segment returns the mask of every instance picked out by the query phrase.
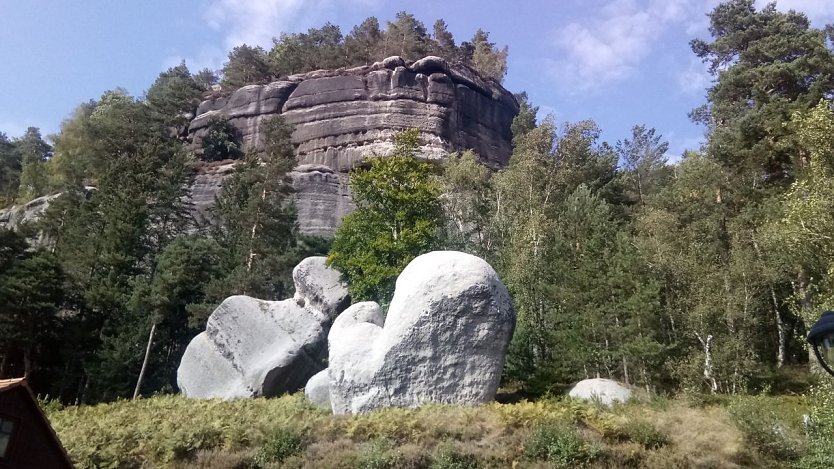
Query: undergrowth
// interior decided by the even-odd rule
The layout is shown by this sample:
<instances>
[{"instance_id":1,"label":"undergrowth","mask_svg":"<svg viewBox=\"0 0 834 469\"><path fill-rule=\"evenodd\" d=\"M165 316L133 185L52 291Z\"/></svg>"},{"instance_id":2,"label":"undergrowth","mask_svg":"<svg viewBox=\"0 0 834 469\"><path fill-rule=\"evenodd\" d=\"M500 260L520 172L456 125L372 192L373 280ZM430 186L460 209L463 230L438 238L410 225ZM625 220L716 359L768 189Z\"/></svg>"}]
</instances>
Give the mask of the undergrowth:
<instances>
[{"instance_id":1,"label":"undergrowth","mask_svg":"<svg viewBox=\"0 0 834 469\"><path fill-rule=\"evenodd\" d=\"M712 403L662 398L610 408L568 399L548 399L510 404L493 403L477 407L429 405L419 409L388 409L358 416L335 416L306 402L302 395L231 401L189 399L172 395L98 405L61 408L52 404L46 408L55 429L78 468L137 468L141 467L266 469L273 468L409 468L442 469L584 467L614 468L623 467L787 467L798 462L806 443L801 427L801 416L808 406L801 398L747 397ZM829 421L820 416L820 428Z\"/></svg>"}]
</instances>

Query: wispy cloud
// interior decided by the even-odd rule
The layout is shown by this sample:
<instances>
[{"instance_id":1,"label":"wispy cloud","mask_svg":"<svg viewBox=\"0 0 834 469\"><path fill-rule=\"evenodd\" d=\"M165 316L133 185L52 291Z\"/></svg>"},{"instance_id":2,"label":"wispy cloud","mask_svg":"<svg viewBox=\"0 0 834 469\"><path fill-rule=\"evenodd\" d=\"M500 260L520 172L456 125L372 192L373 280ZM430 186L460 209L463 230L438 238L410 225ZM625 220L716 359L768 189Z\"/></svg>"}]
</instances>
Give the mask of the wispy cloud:
<instances>
[{"instance_id":1,"label":"wispy cloud","mask_svg":"<svg viewBox=\"0 0 834 469\"><path fill-rule=\"evenodd\" d=\"M706 65L700 60L696 58L691 58L689 64L686 68L682 68L677 74L677 80L681 93L692 96L701 94L704 94L706 88L711 85L712 77L709 73Z\"/></svg>"},{"instance_id":2,"label":"wispy cloud","mask_svg":"<svg viewBox=\"0 0 834 469\"><path fill-rule=\"evenodd\" d=\"M210 0L204 16L209 27L225 32L225 48L230 49L243 43L267 47L271 45L271 39L278 36L285 31L295 31L302 27L308 27L326 18L336 7L350 5L372 6L381 0Z\"/></svg>"},{"instance_id":3,"label":"wispy cloud","mask_svg":"<svg viewBox=\"0 0 834 469\"><path fill-rule=\"evenodd\" d=\"M569 23L556 35L554 43L562 53L562 58L550 62L550 71L579 91L586 91L621 81L633 75L641 62L652 50L652 46L669 25L685 19L691 8L686 0L652 0L639 4L634 0L613 0L602 8L599 15L592 19Z\"/></svg>"},{"instance_id":4,"label":"wispy cloud","mask_svg":"<svg viewBox=\"0 0 834 469\"><path fill-rule=\"evenodd\" d=\"M811 21L818 27L834 20L834 5L831 0L776 0L778 10L783 11L787 11L791 9L805 13ZM762 8L773 0L756 0L756 4L757 8Z\"/></svg>"},{"instance_id":5,"label":"wispy cloud","mask_svg":"<svg viewBox=\"0 0 834 469\"><path fill-rule=\"evenodd\" d=\"M639 69L642 63L658 46L659 41L665 33L674 27L682 28L689 37L708 38L709 14L722 0L609 0L596 16L566 24L554 37L553 43L561 54L559 58L547 60L550 73L561 80L572 90L579 92L593 91L622 81L634 75ZM777 0L777 9L781 11L792 9L804 12L817 27L834 20L834 7L831 0ZM708 83L708 76L691 62L677 77L683 92L692 93L702 90ZM756 8L761 8L773 0L756 0Z\"/></svg>"}]
</instances>

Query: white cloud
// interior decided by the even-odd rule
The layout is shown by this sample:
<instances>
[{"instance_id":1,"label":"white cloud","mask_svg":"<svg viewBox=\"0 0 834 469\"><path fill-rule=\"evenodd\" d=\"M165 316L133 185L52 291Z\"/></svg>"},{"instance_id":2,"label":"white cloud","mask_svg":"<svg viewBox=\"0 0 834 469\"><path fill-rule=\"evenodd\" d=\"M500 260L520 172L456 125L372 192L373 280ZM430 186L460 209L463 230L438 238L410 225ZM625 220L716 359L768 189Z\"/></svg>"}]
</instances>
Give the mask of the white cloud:
<instances>
[{"instance_id":1,"label":"white cloud","mask_svg":"<svg viewBox=\"0 0 834 469\"><path fill-rule=\"evenodd\" d=\"M336 6L355 5L374 5L379 0L210 0L204 17L209 27L225 32L224 44L228 50L241 44L258 45L267 48L271 46L271 39L280 35L281 31L296 31L304 27L308 27L325 18Z\"/></svg>"},{"instance_id":2,"label":"white cloud","mask_svg":"<svg viewBox=\"0 0 834 469\"><path fill-rule=\"evenodd\" d=\"M703 95L706 88L711 86L712 78L708 71L707 65L697 58L691 58L688 66L677 73L677 79L680 91L686 95Z\"/></svg>"},{"instance_id":3,"label":"white cloud","mask_svg":"<svg viewBox=\"0 0 834 469\"><path fill-rule=\"evenodd\" d=\"M819 27L834 20L834 5L831 0L776 0L778 10L783 11L787 11L791 9L805 13L814 25ZM773 0L756 0L756 8L762 8Z\"/></svg>"},{"instance_id":4,"label":"white cloud","mask_svg":"<svg viewBox=\"0 0 834 469\"><path fill-rule=\"evenodd\" d=\"M228 52L218 47L206 46L199 51L196 55L185 56L177 53L173 53L165 58L160 66L163 70L178 65L184 60L191 72L196 72L205 68L212 70L219 70L223 65L227 58Z\"/></svg>"},{"instance_id":5,"label":"white cloud","mask_svg":"<svg viewBox=\"0 0 834 469\"><path fill-rule=\"evenodd\" d=\"M637 69L641 61L651 52L653 44L670 25L681 21L688 17L692 8L686 0L650 0L638 6L635 0L613 0L600 10L600 14L595 19L567 24L555 38L555 44L564 54L563 58L549 62L551 72L568 83L571 87L580 91L590 90L621 81L631 76Z\"/></svg>"}]
</instances>

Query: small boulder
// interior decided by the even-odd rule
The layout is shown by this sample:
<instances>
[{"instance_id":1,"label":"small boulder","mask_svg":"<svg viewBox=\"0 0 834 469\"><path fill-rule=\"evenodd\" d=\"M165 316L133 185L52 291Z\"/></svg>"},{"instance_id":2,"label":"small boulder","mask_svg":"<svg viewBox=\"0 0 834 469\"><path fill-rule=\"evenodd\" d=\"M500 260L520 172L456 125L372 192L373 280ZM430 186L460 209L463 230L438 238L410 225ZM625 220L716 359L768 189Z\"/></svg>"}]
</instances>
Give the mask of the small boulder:
<instances>
[{"instance_id":1,"label":"small boulder","mask_svg":"<svg viewBox=\"0 0 834 469\"><path fill-rule=\"evenodd\" d=\"M339 281L339 274L325 266L323 257L307 258L294 269L293 276L297 292L295 298L281 301L265 301L246 296L232 296L223 301L208 319L206 330L194 338L186 349L177 372L177 384L186 397L201 398L235 398L277 395L298 390L315 374L325 368L327 357L327 336L332 319L349 303L348 291Z\"/></svg>"},{"instance_id":2,"label":"small boulder","mask_svg":"<svg viewBox=\"0 0 834 469\"><path fill-rule=\"evenodd\" d=\"M569 391L568 395L573 398L598 402L605 405L610 406L615 402L625 403L630 399L632 394L631 390L615 380L597 378L583 380L578 383Z\"/></svg>"},{"instance_id":3,"label":"small boulder","mask_svg":"<svg viewBox=\"0 0 834 469\"><path fill-rule=\"evenodd\" d=\"M397 280L394 295L384 322L379 305L372 302L356 303L335 319L328 338L330 353L330 396L334 414L365 413L382 407L415 407L428 403L478 404L492 400L498 388L507 348L515 327L515 313L507 289L489 264L475 256L459 252L441 251L419 256L408 265Z\"/></svg>"},{"instance_id":4,"label":"small boulder","mask_svg":"<svg viewBox=\"0 0 834 469\"><path fill-rule=\"evenodd\" d=\"M304 389L305 397L316 406L331 409L331 404L329 388L329 369L324 369L309 379Z\"/></svg>"}]
</instances>

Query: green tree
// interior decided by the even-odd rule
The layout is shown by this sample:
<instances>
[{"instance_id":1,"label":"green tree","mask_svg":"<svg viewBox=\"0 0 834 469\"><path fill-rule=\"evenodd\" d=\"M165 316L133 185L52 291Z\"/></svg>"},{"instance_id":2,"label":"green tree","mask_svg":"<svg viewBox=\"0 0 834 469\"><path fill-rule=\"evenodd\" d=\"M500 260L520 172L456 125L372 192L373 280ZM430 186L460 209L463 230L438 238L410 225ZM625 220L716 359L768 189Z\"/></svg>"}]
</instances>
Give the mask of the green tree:
<instances>
[{"instance_id":1,"label":"green tree","mask_svg":"<svg viewBox=\"0 0 834 469\"><path fill-rule=\"evenodd\" d=\"M514 145L517 145L521 138L536 127L537 115L539 110L539 106L534 106L529 102L529 98L526 92L522 92L514 95L519 104L519 114L513 120L511 127Z\"/></svg>"},{"instance_id":2,"label":"green tree","mask_svg":"<svg viewBox=\"0 0 834 469\"><path fill-rule=\"evenodd\" d=\"M470 150L460 155L450 155L445 164L443 170L441 199L445 215L446 227L446 237L445 244L450 248L474 254L489 260L495 249L494 229L492 225L495 206L495 193L491 170L479 162L476 154Z\"/></svg>"},{"instance_id":3,"label":"green tree","mask_svg":"<svg viewBox=\"0 0 834 469\"><path fill-rule=\"evenodd\" d=\"M0 207L11 205L14 201L18 193L21 167L22 163L20 154L18 150L11 140L7 137L5 133L0 132Z\"/></svg>"},{"instance_id":4,"label":"green tree","mask_svg":"<svg viewBox=\"0 0 834 469\"><path fill-rule=\"evenodd\" d=\"M430 50L430 40L425 25L421 22L413 15L404 11L397 12L394 22L388 22L384 35L384 56L398 55L408 60L417 60L427 55Z\"/></svg>"},{"instance_id":5,"label":"green tree","mask_svg":"<svg viewBox=\"0 0 834 469\"><path fill-rule=\"evenodd\" d=\"M191 74L184 62L163 72L162 72L151 87L146 91L146 101L155 117L163 122L165 126L175 128L177 135L185 136L189 122L195 115L202 96L203 90Z\"/></svg>"},{"instance_id":6,"label":"green tree","mask_svg":"<svg viewBox=\"0 0 834 469\"><path fill-rule=\"evenodd\" d=\"M39 129L34 127L29 127L23 137L17 140L15 144L21 156L21 166L19 196L26 201L46 194L50 188L49 171L46 164L51 154L51 146L42 139Z\"/></svg>"},{"instance_id":7,"label":"green tree","mask_svg":"<svg viewBox=\"0 0 834 469\"><path fill-rule=\"evenodd\" d=\"M508 46L505 46L501 49L497 49L494 43L489 41L489 33L482 30L478 29L470 42L472 49L472 53L470 63L482 76L492 78L501 83L507 71Z\"/></svg>"},{"instance_id":8,"label":"green tree","mask_svg":"<svg viewBox=\"0 0 834 469\"><path fill-rule=\"evenodd\" d=\"M441 189L432 176L434 168L430 163L417 159L419 144L419 130L413 129L398 134L395 138L396 148L392 156L370 158L368 169L354 171L351 175L351 188L357 208L355 212L345 217L337 230L327 262L340 271L348 284L352 298L356 301L373 300L388 305L393 294L395 279L410 261L419 255L439 247L442 210L439 198Z\"/></svg>"},{"instance_id":9,"label":"green tree","mask_svg":"<svg viewBox=\"0 0 834 469\"><path fill-rule=\"evenodd\" d=\"M359 25L354 27L345 39L345 43L346 53L349 63L353 65L369 65L377 59L381 59L380 55L382 54L381 47L383 40L383 36L378 19L375 17L368 17Z\"/></svg>"},{"instance_id":10,"label":"green tree","mask_svg":"<svg viewBox=\"0 0 834 469\"><path fill-rule=\"evenodd\" d=\"M662 185L663 179L669 175L666 164L666 153L669 147L668 142L662 140L662 135L655 135L655 128L648 129L643 125L633 126L631 139L626 139L618 141L615 148L619 158L621 166L626 173L627 197L634 203L642 205L647 197L656 191L658 187Z\"/></svg>"},{"instance_id":11,"label":"green tree","mask_svg":"<svg viewBox=\"0 0 834 469\"><path fill-rule=\"evenodd\" d=\"M200 145L201 151L199 158L204 161L220 161L230 159L240 159L243 155L242 147L239 136L239 131L231 124L229 120L223 117L213 117L209 123L207 133L202 137Z\"/></svg>"},{"instance_id":12,"label":"green tree","mask_svg":"<svg viewBox=\"0 0 834 469\"><path fill-rule=\"evenodd\" d=\"M270 77L270 68L266 52L260 47L256 46L254 47L245 44L235 47L228 55L228 60L224 65L222 72L223 77L220 84L225 88L236 89L246 85L260 83L268 81Z\"/></svg>"},{"instance_id":13,"label":"green tree","mask_svg":"<svg viewBox=\"0 0 834 469\"><path fill-rule=\"evenodd\" d=\"M458 49L455 43L452 33L448 31L448 26L443 19L438 19L433 26L433 34L432 38L434 43L434 54L447 59L448 60L452 60L457 58Z\"/></svg>"},{"instance_id":14,"label":"green tree","mask_svg":"<svg viewBox=\"0 0 834 469\"><path fill-rule=\"evenodd\" d=\"M691 46L696 55L709 65L709 69L716 81L708 91L708 104L692 113L694 119L707 125L710 135L707 149L709 154L726 164L750 187L757 188L790 183L802 162L795 159L799 153L792 129L782 124L789 121L793 112L808 110L834 91L834 53L827 45L825 31L811 27L806 15L792 10L786 13L777 11L774 2L757 11L753 0L732 0L719 4L709 15L712 41L692 40Z\"/></svg>"},{"instance_id":15,"label":"green tree","mask_svg":"<svg viewBox=\"0 0 834 469\"><path fill-rule=\"evenodd\" d=\"M796 130L801 159L806 163L791 186L781 197L777 216L771 221L768 231L769 246L767 250L773 252L783 271L789 272L793 280L794 291L793 298L794 310L807 327L817 319L820 307L834 308L834 244L830 236L830 230L834 228L834 153L834 113L827 102L823 101L809 111L796 113L793 117L793 126ZM813 364L815 360L809 347L809 362ZM780 331L780 344L786 340L783 336L786 332Z\"/></svg>"},{"instance_id":16,"label":"green tree","mask_svg":"<svg viewBox=\"0 0 834 469\"><path fill-rule=\"evenodd\" d=\"M221 258L224 250L214 240L202 237L186 236L175 239L163 249L149 278L140 279L130 301L130 307L139 314L143 315L150 324L150 331L141 370L134 391L134 400L140 393L145 379L151 381L151 389L174 388L176 369L187 345L197 332L190 320L189 307L205 303L207 286L222 277Z\"/></svg>"},{"instance_id":17,"label":"green tree","mask_svg":"<svg viewBox=\"0 0 834 469\"><path fill-rule=\"evenodd\" d=\"M296 165L294 150L290 140L292 129L279 115L261 123L261 155L250 153L224 186L217 202L215 210L219 224L214 227L214 236L218 243L228 249L224 266L229 275L213 298L222 299L231 294L245 294L271 299L283 298L292 293L292 282L289 274L296 259L297 234L296 211L292 199L292 187L288 174Z\"/></svg>"},{"instance_id":18,"label":"green tree","mask_svg":"<svg viewBox=\"0 0 834 469\"><path fill-rule=\"evenodd\" d=\"M44 355L45 345L57 337L60 324L58 318L58 313L63 301L63 272L60 264L54 257L41 253L30 256L19 254L20 259L0 275L0 302L3 306L0 310L0 343L2 343L3 363L0 372L0 376L4 376L10 364L9 358L18 352L22 358L24 376L31 378L34 371L38 369L39 361Z\"/></svg>"}]
</instances>

